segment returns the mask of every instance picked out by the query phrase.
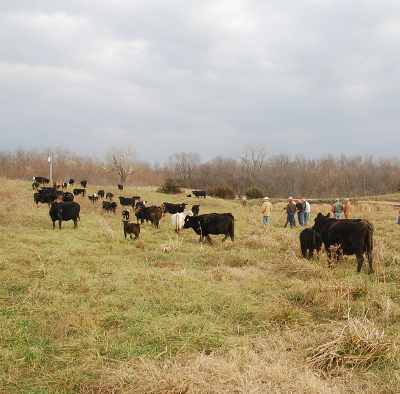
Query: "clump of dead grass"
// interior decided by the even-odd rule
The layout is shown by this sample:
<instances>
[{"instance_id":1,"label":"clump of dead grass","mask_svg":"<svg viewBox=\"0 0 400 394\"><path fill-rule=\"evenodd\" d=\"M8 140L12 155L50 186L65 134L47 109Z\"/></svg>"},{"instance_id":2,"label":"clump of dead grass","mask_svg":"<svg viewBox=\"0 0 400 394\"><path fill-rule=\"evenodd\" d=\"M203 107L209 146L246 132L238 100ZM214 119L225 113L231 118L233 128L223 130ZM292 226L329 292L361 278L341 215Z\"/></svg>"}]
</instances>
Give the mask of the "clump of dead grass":
<instances>
[{"instance_id":1,"label":"clump of dead grass","mask_svg":"<svg viewBox=\"0 0 400 394\"><path fill-rule=\"evenodd\" d=\"M103 230L104 234L105 234L112 240L116 239L115 238L115 234L110 225L102 218L97 219L99 220L100 225Z\"/></svg>"},{"instance_id":2,"label":"clump of dead grass","mask_svg":"<svg viewBox=\"0 0 400 394\"><path fill-rule=\"evenodd\" d=\"M361 320L354 318L349 318L345 325L339 330L335 332L333 338L329 341L309 350L311 351L311 355L306 359L306 364L329 373L336 368L341 367L345 367L362 371L366 370L378 362L392 357L395 353L397 340L392 340L385 335L384 331L378 328L374 322L365 318Z\"/></svg>"},{"instance_id":3,"label":"clump of dead grass","mask_svg":"<svg viewBox=\"0 0 400 394\"><path fill-rule=\"evenodd\" d=\"M160 247L163 253L172 253L180 250L182 246L182 239L180 238L176 238L174 239L170 238L168 242L160 245Z\"/></svg>"}]
</instances>

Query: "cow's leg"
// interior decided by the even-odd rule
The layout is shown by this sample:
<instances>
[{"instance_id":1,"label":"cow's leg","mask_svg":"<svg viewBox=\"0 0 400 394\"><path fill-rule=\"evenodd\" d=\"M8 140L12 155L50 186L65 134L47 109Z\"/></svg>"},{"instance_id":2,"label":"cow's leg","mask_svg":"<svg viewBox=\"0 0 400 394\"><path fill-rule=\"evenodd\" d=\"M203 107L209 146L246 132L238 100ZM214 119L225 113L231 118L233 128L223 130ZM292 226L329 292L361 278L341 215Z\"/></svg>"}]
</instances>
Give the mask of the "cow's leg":
<instances>
[{"instance_id":1,"label":"cow's leg","mask_svg":"<svg viewBox=\"0 0 400 394\"><path fill-rule=\"evenodd\" d=\"M206 238L210 244L213 244L211 239L209 235L206 235Z\"/></svg>"},{"instance_id":2,"label":"cow's leg","mask_svg":"<svg viewBox=\"0 0 400 394\"><path fill-rule=\"evenodd\" d=\"M59 219L59 229L61 229L62 221L63 220Z\"/></svg>"},{"instance_id":3,"label":"cow's leg","mask_svg":"<svg viewBox=\"0 0 400 394\"><path fill-rule=\"evenodd\" d=\"M224 238L222 240L223 243L228 237L230 235L228 234L229 233L225 234Z\"/></svg>"},{"instance_id":4,"label":"cow's leg","mask_svg":"<svg viewBox=\"0 0 400 394\"><path fill-rule=\"evenodd\" d=\"M358 263L357 269L357 273L360 273L361 271L364 259L362 252L358 252L357 254L356 252L356 255Z\"/></svg>"}]
</instances>

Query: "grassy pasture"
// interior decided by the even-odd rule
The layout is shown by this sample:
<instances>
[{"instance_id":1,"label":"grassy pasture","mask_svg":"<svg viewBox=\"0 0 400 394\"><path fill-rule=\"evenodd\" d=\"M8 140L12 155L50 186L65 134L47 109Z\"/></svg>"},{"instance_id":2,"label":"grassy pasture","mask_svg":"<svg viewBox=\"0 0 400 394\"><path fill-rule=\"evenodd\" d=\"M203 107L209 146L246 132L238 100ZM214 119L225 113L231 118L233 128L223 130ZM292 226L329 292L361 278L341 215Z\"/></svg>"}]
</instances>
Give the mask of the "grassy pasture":
<instances>
[{"instance_id":1,"label":"grassy pasture","mask_svg":"<svg viewBox=\"0 0 400 394\"><path fill-rule=\"evenodd\" d=\"M190 229L174 235L168 213L161 221L159 230L145 223L142 227L140 240L124 239L120 205L115 216L102 211L100 202L92 204L87 197L75 197L81 205L81 219L77 230L71 221L64 222L62 230L53 230L48 205L35 205L30 182L3 179L0 206L0 236L2 248L0 265L0 392L11 393L331 393L400 393L400 277L399 226L395 223L399 209L398 196L387 196L353 202L353 217L370 219L375 225L374 252L375 274L368 276L365 265L361 274L356 275L356 260L354 256L343 258L337 266L327 269L325 253L308 262L301 257L298 238L301 228L285 229L284 201L273 201L272 228L263 228L259 201L249 201L245 208L237 201L189 198L185 194L172 196L160 194L148 189L126 188L122 193L113 188L104 188L117 196L139 195L151 205L160 205L163 201L201 205L199 213L230 212L235 216L236 241L221 243L222 236L212 236L215 245L197 244L198 236ZM312 205L312 220L318 212L329 213L330 206L321 201ZM104 187L88 185L88 195Z\"/></svg>"}]
</instances>

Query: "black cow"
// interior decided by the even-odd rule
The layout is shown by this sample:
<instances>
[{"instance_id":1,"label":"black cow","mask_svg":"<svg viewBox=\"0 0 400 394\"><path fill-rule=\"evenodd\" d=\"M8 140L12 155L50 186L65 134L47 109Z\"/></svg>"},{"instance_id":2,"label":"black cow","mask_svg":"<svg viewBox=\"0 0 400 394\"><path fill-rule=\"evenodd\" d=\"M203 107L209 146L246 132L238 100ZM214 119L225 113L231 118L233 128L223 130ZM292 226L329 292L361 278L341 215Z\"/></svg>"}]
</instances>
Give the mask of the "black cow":
<instances>
[{"instance_id":1,"label":"black cow","mask_svg":"<svg viewBox=\"0 0 400 394\"><path fill-rule=\"evenodd\" d=\"M212 243L211 239L209 235L212 234L218 235L219 234L224 234L225 236L222 241L223 243L229 236L233 242L234 240L234 216L230 213L225 213L221 214L217 213L212 213L210 214L206 214L195 216L186 216L185 221L183 228L192 228L196 234L200 235L199 241L201 244L205 236L211 245Z\"/></svg>"},{"instance_id":2,"label":"black cow","mask_svg":"<svg viewBox=\"0 0 400 394\"><path fill-rule=\"evenodd\" d=\"M102 190L98 190L97 195L101 198L103 199L105 194L105 191L101 189Z\"/></svg>"},{"instance_id":3,"label":"black cow","mask_svg":"<svg viewBox=\"0 0 400 394\"><path fill-rule=\"evenodd\" d=\"M41 185L37 182L33 182L32 184L32 188L33 190L37 190L40 186Z\"/></svg>"},{"instance_id":4,"label":"black cow","mask_svg":"<svg viewBox=\"0 0 400 394\"><path fill-rule=\"evenodd\" d=\"M74 179L71 178L68 183L69 185L73 186L74 184Z\"/></svg>"},{"instance_id":5,"label":"black cow","mask_svg":"<svg viewBox=\"0 0 400 394\"><path fill-rule=\"evenodd\" d=\"M113 212L115 216L117 205L117 204L118 203L114 202L103 201L102 204L102 208L107 212Z\"/></svg>"},{"instance_id":6,"label":"black cow","mask_svg":"<svg viewBox=\"0 0 400 394\"><path fill-rule=\"evenodd\" d=\"M112 201L112 200L114 196L114 194L110 192L107 192L105 198L111 201Z\"/></svg>"},{"instance_id":7,"label":"black cow","mask_svg":"<svg viewBox=\"0 0 400 394\"><path fill-rule=\"evenodd\" d=\"M312 259L313 255L315 249L318 253L320 251L322 244L321 235L311 228L307 228L302 230L299 236L300 244L302 255L305 258ZM308 251L308 256L306 255Z\"/></svg>"},{"instance_id":8,"label":"black cow","mask_svg":"<svg viewBox=\"0 0 400 394\"><path fill-rule=\"evenodd\" d=\"M89 183L85 180L82 180L80 183L81 186L85 188L87 187L87 183Z\"/></svg>"},{"instance_id":9,"label":"black cow","mask_svg":"<svg viewBox=\"0 0 400 394\"><path fill-rule=\"evenodd\" d=\"M145 205L141 204L137 204L136 208L135 209L135 215L137 219L137 222L143 224L146 219L146 222L149 221L149 217L147 215L147 210L151 207L146 207Z\"/></svg>"},{"instance_id":10,"label":"black cow","mask_svg":"<svg viewBox=\"0 0 400 394\"><path fill-rule=\"evenodd\" d=\"M205 198L206 198L206 191L202 190L203 191L192 191L192 195L193 194L197 197L201 197L201 196Z\"/></svg>"},{"instance_id":11,"label":"black cow","mask_svg":"<svg viewBox=\"0 0 400 394\"><path fill-rule=\"evenodd\" d=\"M94 193L92 194L94 195L88 196L89 200L93 203L97 202L99 198L99 196Z\"/></svg>"},{"instance_id":12,"label":"black cow","mask_svg":"<svg viewBox=\"0 0 400 394\"><path fill-rule=\"evenodd\" d=\"M43 194L51 194L56 192L57 190L55 188L51 187L47 187L43 186L42 188L38 190L38 193Z\"/></svg>"},{"instance_id":13,"label":"black cow","mask_svg":"<svg viewBox=\"0 0 400 394\"><path fill-rule=\"evenodd\" d=\"M74 200L74 195L72 193L68 192L64 192L63 199L62 197L63 202L69 202Z\"/></svg>"},{"instance_id":14,"label":"black cow","mask_svg":"<svg viewBox=\"0 0 400 394\"><path fill-rule=\"evenodd\" d=\"M140 225L136 223L129 223L129 221L127 220L123 220L124 225L123 230L124 228L124 234L125 240L127 235L130 235L131 240L132 238L132 234L136 235L135 236L135 239L139 239L140 229Z\"/></svg>"},{"instance_id":15,"label":"black cow","mask_svg":"<svg viewBox=\"0 0 400 394\"><path fill-rule=\"evenodd\" d=\"M200 213L199 212L200 205L193 205L191 209L191 212L192 210L194 216L196 216Z\"/></svg>"},{"instance_id":16,"label":"black cow","mask_svg":"<svg viewBox=\"0 0 400 394\"><path fill-rule=\"evenodd\" d=\"M61 229L62 221L73 220L74 224L74 228L78 228L78 221L80 218L79 213L80 215L80 206L77 202L71 201L73 202L53 202L50 207L49 214L53 223L53 229L55 229L55 222L58 221L59 223L59 229Z\"/></svg>"},{"instance_id":17,"label":"black cow","mask_svg":"<svg viewBox=\"0 0 400 394\"><path fill-rule=\"evenodd\" d=\"M68 183L64 182L61 184L62 189L67 189L68 185Z\"/></svg>"},{"instance_id":18,"label":"black cow","mask_svg":"<svg viewBox=\"0 0 400 394\"><path fill-rule=\"evenodd\" d=\"M137 199L137 197L126 198L126 197L119 196L120 204L123 206L132 206L133 208L135 207L135 203Z\"/></svg>"},{"instance_id":19,"label":"black cow","mask_svg":"<svg viewBox=\"0 0 400 394\"><path fill-rule=\"evenodd\" d=\"M372 257L373 247L373 238L374 226L370 221L363 219L338 219L330 218L329 212L326 216L318 212L313 229L320 234L323 243L328 256L328 266L330 264L333 248L336 253L336 261L341 254L348 255L355 254L358 262L357 268L357 272L360 273L364 260L364 252L369 263L368 274L373 273L373 261Z\"/></svg>"},{"instance_id":20,"label":"black cow","mask_svg":"<svg viewBox=\"0 0 400 394\"><path fill-rule=\"evenodd\" d=\"M38 193L34 193L34 201L38 206L39 202L43 204L44 203L50 204L58 199L58 195L56 194L52 194L42 193L44 194Z\"/></svg>"},{"instance_id":21,"label":"black cow","mask_svg":"<svg viewBox=\"0 0 400 394\"><path fill-rule=\"evenodd\" d=\"M164 213L169 213L171 214L180 213L184 211L187 205L186 203L176 204L164 202L162 205L162 209Z\"/></svg>"},{"instance_id":22,"label":"black cow","mask_svg":"<svg viewBox=\"0 0 400 394\"><path fill-rule=\"evenodd\" d=\"M40 184L49 184L50 182L50 180L48 178L44 177L33 177L32 179Z\"/></svg>"},{"instance_id":23,"label":"black cow","mask_svg":"<svg viewBox=\"0 0 400 394\"><path fill-rule=\"evenodd\" d=\"M73 193L75 196L79 195L86 196L86 190L84 189L73 189Z\"/></svg>"},{"instance_id":24,"label":"black cow","mask_svg":"<svg viewBox=\"0 0 400 394\"><path fill-rule=\"evenodd\" d=\"M123 188L124 188L122 184L118 184L118 186L117 184L118 190L123 190Z\"/></svg>"}]
</instances>

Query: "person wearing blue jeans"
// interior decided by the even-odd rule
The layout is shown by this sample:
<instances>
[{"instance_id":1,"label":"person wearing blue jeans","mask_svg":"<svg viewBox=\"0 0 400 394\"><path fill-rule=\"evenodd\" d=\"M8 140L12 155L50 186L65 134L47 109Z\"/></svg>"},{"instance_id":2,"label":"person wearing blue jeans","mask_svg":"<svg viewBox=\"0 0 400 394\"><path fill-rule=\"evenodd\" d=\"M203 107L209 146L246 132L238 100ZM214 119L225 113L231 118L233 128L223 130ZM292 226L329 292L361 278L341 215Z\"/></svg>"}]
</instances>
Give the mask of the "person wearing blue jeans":
<instances>
[{"instance_id":1,"label":"person wearing blue jeans","mask_svg":"<svg viewBox=\"0 0 400 394\"><path fill-rule=\"evenodd\" d=\"M303 200L299 198L297 203L296 206L298 217L299 225L303 227L304 227L305 223L305 204Z\"/></svg>"},{"instance_id":2,"label":"person wearing blue jeans","mask_svg":"<svg viewBox=\"0 0 400 394\"><path fill-rule=\"evenodd\" d=\"M263 222L266 227L269 227L270 223L269 222L269 218L271 214L272 210L272 205L269 201L268 197L264 197L262 207L261 205L261 210L263 217Z\"/></svg>"},{"instance_id":3,"label":"person wearing blue jeans","mask_svg":"<svg viewBox=\"0 0 400 394\"><path fill-rule=\"evenodd\" d=\"M341 214L343 209L343 205L339 202L339 198L337 198L335 203L332 206L332 211L335 219L341 219Z\"/></svg>"},{"instance_id":4,"label":"person wearing blue jeans","mask_svg":"<svg viewBox=\"0 0 400 394\"><path fill-rule=\"evenodd\" d=\"M288 223L290 226L290 228L292 228L296 226L295 216L296 210L296 205L294 202L292 197L288 197L288 202L285 209L286 209L287 217L284 227L287 227Z\"/></svg>"}]
</instances>

